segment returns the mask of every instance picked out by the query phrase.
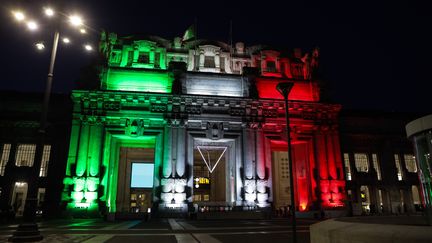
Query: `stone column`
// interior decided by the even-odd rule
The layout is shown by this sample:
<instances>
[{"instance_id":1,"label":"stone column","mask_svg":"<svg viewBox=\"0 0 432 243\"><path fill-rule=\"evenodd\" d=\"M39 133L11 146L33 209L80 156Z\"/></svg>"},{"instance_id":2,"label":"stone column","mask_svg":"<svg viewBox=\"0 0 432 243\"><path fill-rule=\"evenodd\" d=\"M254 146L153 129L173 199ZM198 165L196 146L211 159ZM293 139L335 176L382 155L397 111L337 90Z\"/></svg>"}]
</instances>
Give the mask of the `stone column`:
<instances>
[{"instance_id":1,"label":"stone column","mask_svg":"<svg viewBox=\"0 0 432 243\"><path fill-rule=\"evenodd\" d=\"M256 130L256 174L258 178L256 179L265 179L265 146L264 135L263 130L260 128Z\"/></svg>"},{"instance_id":2,"label":"stone column","mask_svg":"<svg viewBox=\"0 0 432 243\"><path fill-rule=\"evenodd\" d=\"M82 122L81 127L79 143L78 152L78 158L76 164L76 175L80 177L83 176L87 169L88 150L89 136L90 127L88 123L86 122Z\"/></svg>"},{"instance_id":3,"label":"stone column","mask_svg":"<svg viewBox=\"0 0 432 243\"><path fill-rule=\"evenodd\" d=\"M243 162L244 178L242 179L252 179L255 174L254 169L255 151L255 144L254 131L251 129L247 128L243 128L242 132L243 142L243 157L244 155Z\"/></svg>"},{"instance_id":4,"label":"stone column","mask_svg":"<svg viewBox=\"0 0 432 243\"><path fill-rule=\"evenodd\" d=\"M101 124L90 125L90 133L91 135L89 139L88 165L87 166L88 170L87 171L87 176L91 176L93 177L98 175L99 173L101 161L102 138L103 136L103 125Z\"/></svg>"},{"instance_id":5,"label":"stone column","mask_svg":"<svg viewBox=\"0 0 432 243\"><path fill-rule=\"evenodd\" d=\"M172 162L172 156L173 138L172 140L173 134L173 128L169 126L165 126L164 128L164 132L163 141L164 139L163 146L163 157L162 172L162 176L163 178L167 178L171 176L172 174L173 167Z\"/></svg>"},{"instance_id":6,"label":"stone column","mask_svg":"<svg viewBox=\"0 0 432 243\"><path fill-rule=\"evenodd\" d=\"M184 177L186 170L185 172L186 166L186 137L186 131L185 127L179 127L175 130L177 130L177 134L176 149L177 153L176 154L176 167L175 169L176 177ZM190 145L193 146L193 145L194 144Z\"/></svg>"},{"instance_id":7,"label":"stone column","mask_svg":"<svg viewBox=\"0 0 432 243\"><path fill-rule=\"evenodd\" d=\"M220 70L220 55L219 51L216 51L215 56L215 68L219 70Z\"/></svg>"},{"instance_id":8,"label":"stone column","mask_svg":"<svg viewBox=\"0 0 432 243\"><path fill-rule=\"evenodd\" d=\"M200 50L199 59L199 69L204 68L204 61L205 57L204 54L204 50Z\"/></svg>"}]
</instances>

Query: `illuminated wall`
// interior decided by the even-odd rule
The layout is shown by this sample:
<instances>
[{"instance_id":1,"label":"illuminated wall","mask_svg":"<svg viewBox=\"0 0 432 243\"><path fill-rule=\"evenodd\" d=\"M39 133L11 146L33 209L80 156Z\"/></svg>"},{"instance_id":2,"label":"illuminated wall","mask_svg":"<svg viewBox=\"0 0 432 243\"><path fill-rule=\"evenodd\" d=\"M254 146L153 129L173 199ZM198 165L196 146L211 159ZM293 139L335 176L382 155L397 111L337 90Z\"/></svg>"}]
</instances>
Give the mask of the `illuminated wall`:
<instances>
[{"instance_id":1,"label":"illuminated wall","mask_svg":"<svg viewBox=\"0 0 432 243\"><path fill-rule=\"evenodd\" d=\"M124 169L120 151L121 147L154 149L154 184L152 202L157 203L160 211L186 212L193 201L193 173L194 161L193 152L196 146L213 146L226 147L226 204L232 206L255 206L264 207L289 205L290 198L279 196L293 189L299 211L339 208L344 206L345 194L345 183L340 151L337 118L340 109L339 105L320 103L319 87L314 78L318 57L317 51L303 54L297 48L290 56L283 56L280 52L256 46L247 48L237 42L232 54L225 43L199 40L185 43L154 37L145 38L109 36L102 38L101 51L108 60L101 72L101 89L96 91L74 91L72 96L75 106L63 199L70 211L79 213L102 212L110 214L128 212L128 203ZM287 167L286 152L287 144L284 103L276 88L278 82L295 82L289 97L289 104L292 144L294 185L286 184L288 177ZM173 70L170 61L186 62L185 70Z\"/></svg>"}]
</instances>

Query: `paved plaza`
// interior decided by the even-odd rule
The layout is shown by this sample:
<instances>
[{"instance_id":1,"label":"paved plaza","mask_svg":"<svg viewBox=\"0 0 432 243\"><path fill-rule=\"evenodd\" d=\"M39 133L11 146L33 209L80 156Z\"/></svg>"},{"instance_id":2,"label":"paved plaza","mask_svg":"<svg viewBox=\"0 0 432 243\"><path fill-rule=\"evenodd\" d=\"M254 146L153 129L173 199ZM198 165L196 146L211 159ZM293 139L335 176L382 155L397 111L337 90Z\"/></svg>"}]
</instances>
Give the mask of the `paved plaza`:
<instances>
[{"instance_id":1,"label":"paved plaza","mask_svg":"<svg viewBox=\"0 0 432 243\"><path fill-rule=\"evenodd\" d=\"M41 233L44 237L43 242L83 242L87 243L96 242L155 242L160 243L181 242L190 243L201 242L205 243L222 242L245 242L249 243L258 242L266 242L271 241L271 243L284 242L284 243L291 242L292 233L290 220L285 218L266 220L193 220L164 218L162 219L152 219L148 221L132 220L134 221L106 222L102 220L96 219L52 220L39 223ZM310 242L309 233L309 225L318 221L309 219L299 219L297 228L298 236L298 242ZM8 238L18 226L17 224L4 224L0 226L0 242L7 242Z\"/></svg>"}]
</instances>

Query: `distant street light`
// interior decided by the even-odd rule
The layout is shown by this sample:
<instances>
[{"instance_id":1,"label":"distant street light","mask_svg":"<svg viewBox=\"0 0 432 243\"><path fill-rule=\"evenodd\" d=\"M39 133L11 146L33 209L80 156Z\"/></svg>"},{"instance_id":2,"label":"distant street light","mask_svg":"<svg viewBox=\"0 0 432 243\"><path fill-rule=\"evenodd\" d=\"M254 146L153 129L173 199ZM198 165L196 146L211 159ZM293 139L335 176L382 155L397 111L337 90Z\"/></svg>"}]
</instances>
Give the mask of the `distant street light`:
<instances>
[{"instance_id":1,"label":"distant street light","mask_svg":"<svg viewBox=\"0 0 432 243\"><path fill-rule=\"evenodd\" d=\"M92 51L93 49L93 47L91 45L87 44L85 45L84 46L85 50L88 51Z\"/></svg>"},{"instance_id":2,"label":"distant street light","mask_svg":"<svg viewBox=\"0 0 432 243\"><path fill-rule=\"evenodd\" d=\"M83 25L83 21L81 17L77 15L71 15L73 16L69 16L69 22L74 26L79 26Z\"/></svg>"},{"instance_id":3,"label":"distant street light","mask_svg":"<svg viewBox=\"0 0 432 243\"><path fill-rule=\"evenodd\" d=\"M49 8L45 8L44 11L45 15L49 17L55 16L54 15L54 10L53 9L48 7Z\"/></svg>"},{"instance_id":4,"label":"distant street light","mask_svg":"<svg viewBox=\"0 0 432 243\"><path fill-rule=\"evenodd\" d=\"M44 96L44 100L42 108L41 117L39 128L39 136L35 153L35 158L31 173L29 173L28 180L28 187L24 211L23 215L24 223L20 224L17 230L9 240L10 241L36 241L44 239L38 230L38 226L35 221L36 217L39 170L40 169L46 133L48 109L54 73L54 67L60 35L60 31L56 28L54 31L52 48L51 49L51 55ZM61 15L66 17L73 26L82 26L83 22L82 18L76 15L68 16L59 12ZM18 22L23 22L25 19L25 14L21 11L15 11L11 13ZM33 31L38 29L38 25L36 21L33 20L26 22L27 28ZM51 8L44 8L44 15L49 18L51 18L55 15L55 11ZM43 42L38 42L35 45L38 50L44 50L45 46ZM93 48L90 44L85 44L85 49L90 52ZM65 37L62 39L63 43L67 44L71 42L69 38Z\"/></svg>"},{"instance_id":5,"label":"distant street light","mask_svg":"<svg viewBox=\"0 0 432 243\"><path fill-rule=\"evenodd\" d=\"M25 20L25 16L23 12L19 11L14 11L13 14L15 18L17 21L21 21Z\"/></svg>"},{"instance_id":6,"label":"distant street light","mask_svg":"<svg viewBox=\"0 0 432 243\"><path fill-rule=\"evenodd\" d=\"M36 43L35 45L38 50L42 50L45 49L45 45L41 42Z\"/></svg>"},{"instance_id":7,"label":"distant street light","mask_svg":"<svg viewBox=\"0 0 432 243\"><path fill-rule=\"evenodd\" d=\"M34 21L29 21L28 23L27 21L27 26L29 30L33 31L39 28L38 27L38 26L36 22Z\"/></svg>"}]
</instances>

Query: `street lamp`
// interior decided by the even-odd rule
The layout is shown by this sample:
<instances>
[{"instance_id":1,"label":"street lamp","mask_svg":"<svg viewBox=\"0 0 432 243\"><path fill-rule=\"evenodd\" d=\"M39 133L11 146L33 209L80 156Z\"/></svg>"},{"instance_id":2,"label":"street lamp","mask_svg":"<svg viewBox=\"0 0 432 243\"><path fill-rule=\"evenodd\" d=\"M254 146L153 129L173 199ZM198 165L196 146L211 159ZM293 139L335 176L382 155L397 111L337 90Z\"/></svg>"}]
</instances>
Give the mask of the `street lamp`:
<instances>
[{"instance_id":1,"label":"street lamp","mask_svg":"<svg viewBox=\"0 0 432 243\"><path fill-rule=\"evenodd\" d=\"M60 35L60 31L56 28L54 32L49 68L47 77L46 86L40 121L40 126L38 132L38 141L34 157L35 159L32 169L28 179L29 180L27 194L23 216L25 222L19 225L17 230L9 240L10 241L38 241L43 239L43 235L40 235L36 222L37 197L39 172L45 143L46 133L46 127L49 102L51 93L52 83L54 72L54 67ZM67 17L73 26L82 26L83 22L82 18L75 15ZM16 11L12 14L18 22L22 22L26 19L24 13L20 11ZM34 20L26 22L26 24L29 29L33 31L38 29L38 24ZM46 17L51 18L57 13L51 8L44 8L44 13ZM45 46L42 41L36 44L37 50L43 50ZM63 38L64 43L70 43L70 38ZM60 13L61 16L67 16L61 13ZM91 48L90 44L85 44L87 45Z\"/></svg>"},{"instance_id":2,"label":"street lamp","mask_svg":"<svg viewBox=\"0 0 432 243\"><path fill-rule=\"evenodd\" d=\"M286 126L287 136L288 158L289 162L290 180L290 184L291 188L290 192L292 211L292 219L293 243L297 243L296 230L296 207L294 195L294 182L293 163L291 149L290 125L289 121L288 94L289 94L294 84L293 82L280 82L276 87L276 88L281 94L284 98L285 104L285 110Z\"/></svg>"}]
</instances>

